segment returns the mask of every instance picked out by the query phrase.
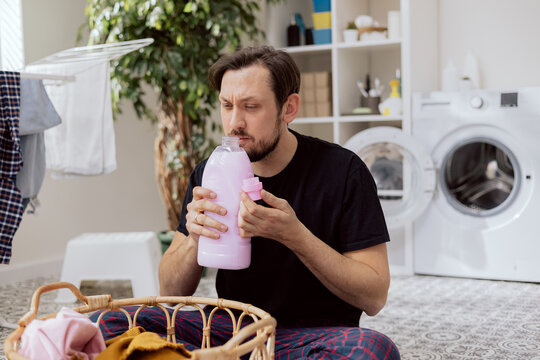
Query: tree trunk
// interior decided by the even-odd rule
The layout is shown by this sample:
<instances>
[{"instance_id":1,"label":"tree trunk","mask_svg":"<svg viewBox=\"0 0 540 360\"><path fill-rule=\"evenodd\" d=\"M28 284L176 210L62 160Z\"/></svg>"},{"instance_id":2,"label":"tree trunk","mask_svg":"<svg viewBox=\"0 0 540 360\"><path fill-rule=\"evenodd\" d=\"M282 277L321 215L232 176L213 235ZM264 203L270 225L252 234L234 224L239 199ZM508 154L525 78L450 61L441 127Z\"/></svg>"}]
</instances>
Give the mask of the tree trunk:
<instances>
[{"instance_id":1,"label":"tree trunk","mask_svg":"<svg viewBox=\"0 0 540 360\"><path fill-rule=\"evenodd\" d=\"M158 116L158 131L155 143L156 169L156 177L160 194L167 211L167 219L169 230L175 230L178 224L185 194L188 184L190 175L195 166L198 161L198 155L191 142L191 137L193 122L189 117L182 113L182 103L175 106L169 101L165 104L161 104Z\"/></svg>"}]
</instances>

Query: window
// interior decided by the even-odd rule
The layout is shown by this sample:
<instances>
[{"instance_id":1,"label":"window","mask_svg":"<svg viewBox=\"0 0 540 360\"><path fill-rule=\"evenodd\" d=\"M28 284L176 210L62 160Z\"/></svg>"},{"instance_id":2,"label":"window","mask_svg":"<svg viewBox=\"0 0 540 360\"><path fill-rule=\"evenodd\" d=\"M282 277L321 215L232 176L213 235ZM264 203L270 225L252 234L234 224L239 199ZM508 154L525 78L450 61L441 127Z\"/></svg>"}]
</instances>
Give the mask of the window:
<instances>
[{"instance_id":1,"label":"window","mask_svg":"<svg viewBox=\"0 0 540 360\"><path fill-rule=\"evenodd\" d=\"M24 66L24 46L22 20L22 7L21 0L0 0L0 69L5 70L20 71Z\"/></svg>"}]
</instances>

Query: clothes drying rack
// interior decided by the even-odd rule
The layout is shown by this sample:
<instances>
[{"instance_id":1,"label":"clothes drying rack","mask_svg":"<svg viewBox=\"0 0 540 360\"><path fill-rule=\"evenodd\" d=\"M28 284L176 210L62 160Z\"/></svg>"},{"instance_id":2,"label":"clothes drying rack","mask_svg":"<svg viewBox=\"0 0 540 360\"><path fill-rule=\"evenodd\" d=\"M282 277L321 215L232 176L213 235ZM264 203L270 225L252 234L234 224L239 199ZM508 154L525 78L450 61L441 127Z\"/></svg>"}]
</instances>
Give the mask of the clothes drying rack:
<instances>
[{"instance_id":1,"label":"clothes drying rack","mask_svg":"<svg viewBox=\"0 0 540 360\"><path fill-rule=\"evenodd\" d=\"M113 43L76 47L58 52L31 63L29 65L59 64L64 63L71 63L80 61L103 60L111 61L119 58L133 51L138 50L155 42L151 37L142 39ZM71 81L76 81L76 74L72 75L65 75L47 74L27 72L20 72L22 78L28 78L48 80Z\"/></svg>"},{"instance_id":2,"label":"clothes drying rack","mask_svg":"<svg viewBox=\"0 0 540 360\"><path fill-rule=\"evenodd\" d=\"M73 75L59 75L49 74L35 73L21 72L20 75L21 78L32 79L50 80L67 81L75 81L76 77Z\"/></svg>"}]
</instances>

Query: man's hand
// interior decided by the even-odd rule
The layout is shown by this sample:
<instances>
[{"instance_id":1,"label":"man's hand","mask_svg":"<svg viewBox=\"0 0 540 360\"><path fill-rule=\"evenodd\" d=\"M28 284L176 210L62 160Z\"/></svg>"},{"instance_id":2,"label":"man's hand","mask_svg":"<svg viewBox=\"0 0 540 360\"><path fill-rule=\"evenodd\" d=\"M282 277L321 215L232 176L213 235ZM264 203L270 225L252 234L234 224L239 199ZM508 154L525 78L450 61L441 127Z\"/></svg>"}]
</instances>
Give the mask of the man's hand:
<instances>
[{"instance_id":1,"label":"man's hand","mask_svg":"<svg viewBox=\"0 0 540 360\"><path fill-rule=\"evenodd\" d=\"M218 196L212 191L202 187L198 186L193 189L193 199L187 206L188 212L186 216L186 227L189 232L191 237L196 241L198 241L200 235L210 238L219 239L220 234L207 228L207 226L225 233L227 230L227 226L208 215L208 213L214 213L223 216L227 213L227 210L223 207L208 199L214 199Z\"/></svg>"},{"instance_id":2,"label":"man's hand","mask_svg":"<svg viewBox=\"0 0 540 360\"><path fill-rule=\"evenodd\" d=\"M287 201L277 197L263 189L261 193L262 200L272 207L268 208L254 203L243 191L240 195L241 199L238 220L241 237L249 237L260 236L278 241L286 246L290 247L291 235L296 234L297 237L300 232L307 230L303 224L298 219L294 211Z\"/></svg>"},{"instance_id":3,"label":"man's hand","mask_svg":"<svg viewBox=\"0 0 540 360\"><path fill-rule=\"evenodd\" d=\"M254 203L245 193L241 192L241 201L238 221L241 237L248 237L259 236L276 240L291 249L313 274L332 292L343 300L356 307L363 310L372 317L385 305L390 280L386 247L384 243L360 250L352 251L342 254L338 252L312 234L298 219L294 211L286 200L278 198L263 189L261 195L263 200L272 207L268 208Z\"/></svg>"}]
</instances>

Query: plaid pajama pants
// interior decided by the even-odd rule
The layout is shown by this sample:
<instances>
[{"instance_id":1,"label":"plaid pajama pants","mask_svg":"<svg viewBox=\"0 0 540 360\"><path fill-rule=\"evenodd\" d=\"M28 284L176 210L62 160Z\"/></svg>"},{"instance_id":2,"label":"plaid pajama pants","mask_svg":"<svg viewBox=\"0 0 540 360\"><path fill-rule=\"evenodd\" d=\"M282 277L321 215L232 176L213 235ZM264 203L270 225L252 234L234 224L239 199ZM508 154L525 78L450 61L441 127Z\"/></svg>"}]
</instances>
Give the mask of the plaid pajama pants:
<instances>
[{"instance_id":1,"label":"plaid pajama pants","mask_svg":"<svg viewBox=\"0 0 540 360\"><path fill-rule=\"evenodd\" d=\"M395 359L400 359L399 351L392 341L384 335L374 330L353 327L339 326L317 327L281 327L276 328L275 353L276 359ZM175 321L177 341L182 343L190 350L197 349L202 342L202 319L199 311L179 311ZM146 330L165 336L166 332L166 321L164 312L156 307L147 307L140 312L137 318L137 325L142 327ZM224 311L217 311L212 320L211 347L223 345L232 335L232 327L230 316ZM124 333L128 327L127 317L119 311L105 313L100 325L103 335L106 340ZM138 307L137 306L124 307L133 316ZM90 318L95 322L100 314L95 312ZM245 317L243 326L252 320ZM205 309L207 316L210 311Z\"/></svg>"}]
</instances>

